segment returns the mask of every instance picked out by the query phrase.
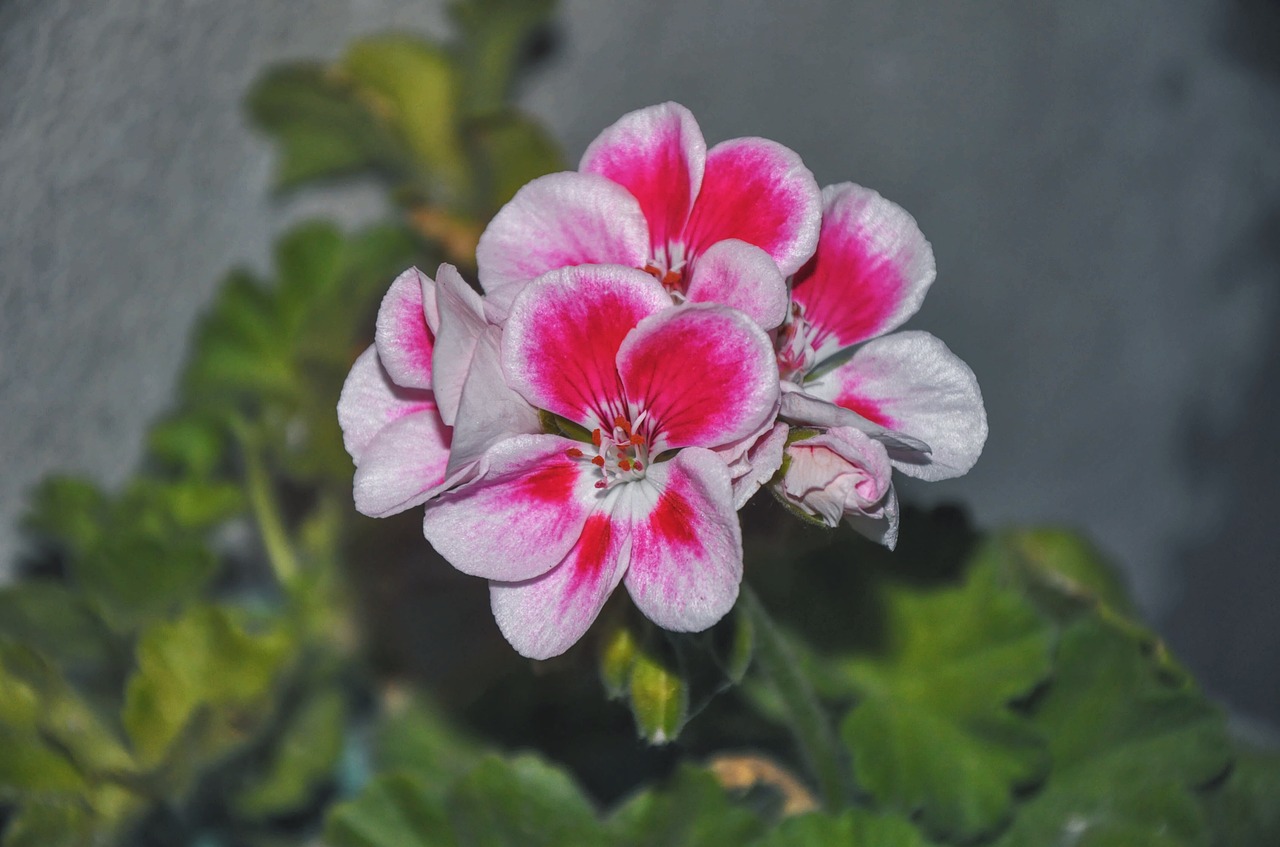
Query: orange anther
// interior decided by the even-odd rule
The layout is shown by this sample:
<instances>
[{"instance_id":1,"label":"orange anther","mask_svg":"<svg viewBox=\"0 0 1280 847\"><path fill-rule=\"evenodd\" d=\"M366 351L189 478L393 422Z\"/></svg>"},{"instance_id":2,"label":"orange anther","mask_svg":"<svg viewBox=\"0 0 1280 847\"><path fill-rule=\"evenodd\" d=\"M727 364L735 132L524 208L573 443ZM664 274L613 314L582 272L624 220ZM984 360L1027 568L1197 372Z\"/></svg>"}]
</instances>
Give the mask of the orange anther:
<instances>
[{"instance_id":1,"label":"orange anther","mask_svg":"<svg viewBox=\"0 0 1280 847\"><path fill-rule=\"evenodd\" d=\"M682 274L678 271L667 271L662 276L661 281L664 286L671 287L677 285L682 280Z\"/></svg>"},{"instance_id":2,"label":"orange anther","mask_svg":"<svg viewBox=\"0 0 1280 847\"><path fill-rule=\"evenodd\" d=\"M602 468L605 464L605 460L603 456L597 455L591 459L592 464Z\"/></svg>"},{"instance_id":3,"label":"orange anther","mask_svg":"<svg viewBox=\"0 0 1280 847\"><path fill-rule=\"evenodd\" d=\"M592 432L592 441L595 447L599 447L602 442L602 436L601 429L597 428Z\"/></svg>"},{"instance_id":4,"label":"orange anther","mask_svg":"<svg viewBox=\"0 0 1280 847\"><path fill-rule=\"evenodd\" d=\"M583 451L578 448L574 447L566 450L566 455L572 458L580 458L584 456Z\"/></svg>"},{"instance_id":5,"label":"orange anther","mask_svg":"<svg viewBox=\"0 0 1280 847\"><path fill-rule=\"evenodd\" d=\"M625 458L620 459L618 464L620 469L624 471L630 471L632 468L632 462Z\"/></svg>"},{"instance_id":6,"label":"orange anther","mask_svg":"<svg viewBox=\"0 0 1280 847\"><path fill-rule=\"evenodd\" d=\"M634 434L630 436L630 445L640 445L644 444L646 440L644 436L640 434Z\"/></svg>"},{"instance_id":7,"label":"orange anther","mask_svg":"<svg viewBox=\"0 0 1280 847\"><path fill-rule=\"evenodd\" d=\"M643 470L644 466L638 461L634 463L634 470L638 472Z\"/></svg>"}]
</instances>

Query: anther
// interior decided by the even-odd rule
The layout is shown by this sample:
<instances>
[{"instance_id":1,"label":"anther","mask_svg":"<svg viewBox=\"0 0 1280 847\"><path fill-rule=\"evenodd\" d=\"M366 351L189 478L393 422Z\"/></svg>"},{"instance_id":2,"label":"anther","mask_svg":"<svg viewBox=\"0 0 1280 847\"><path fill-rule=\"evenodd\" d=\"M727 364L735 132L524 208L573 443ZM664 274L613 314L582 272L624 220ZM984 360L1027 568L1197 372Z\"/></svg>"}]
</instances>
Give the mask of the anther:
<instances>
[{"instance_id":1,"label":"anther","mask_svg":"<svg viewBox=\"0 0 1280 847\"><path fill-rule=\"evenodd\" d=\"M578 448L574 447L566 450L566 455L572 458L580 458L584 456L584 452Z\"/></svg>"}]
</instances>

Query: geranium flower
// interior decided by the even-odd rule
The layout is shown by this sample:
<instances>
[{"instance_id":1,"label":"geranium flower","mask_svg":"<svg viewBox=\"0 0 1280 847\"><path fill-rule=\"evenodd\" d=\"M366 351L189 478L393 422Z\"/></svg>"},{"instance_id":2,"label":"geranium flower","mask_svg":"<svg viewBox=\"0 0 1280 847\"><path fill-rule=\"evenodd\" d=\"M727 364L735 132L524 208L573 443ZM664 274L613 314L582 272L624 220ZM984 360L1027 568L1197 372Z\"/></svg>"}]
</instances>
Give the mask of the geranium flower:
<instances>
[{"instance_id":1,"label":"geranium flower","mask_svg":"<svg viewBox=\"0 0 1280 847\"><path fill-rule=\"evenodd\" d=\"M843 519L862 534L891 549L896 546L899 520L898 498L891 482L891 467L886 447L860 430L849 427L836 427L789 444L786 448L787 468L776 489L783 501L816 522L834 528Z\"/></svg>"},{"instance_id":2,"label":"geranium flower","mask_svg":"<svg viewBox=\"0 0 1280 847\"><path fill-rule=\"evenodd\" d=\"M779 396L778 371L768 336L743 313L712 303L674 309L668 291L649 274L620 266L581 266L549 272L527 285L513 301L502 341L502 364L507 383L537 408L550 412L585 433L581 441L555 434L524 435L500 441L484 454L485 470L478 478L428 502L423 531L435 548L459 570L491 580L491 606L502 633L525 657L546 658L567 650L587 630L616 586L622 581L639 609L657 624L670 630L695 631L710 627L734 606L742 573L742 545L728 466L713 450L760 432L776 413Z\"/></svg>"},{"instance_id":3,"label":"geranium flower","mask_svg":"<svg viewBox=\"0 0 1280 847\"><path fill-rule=\"evenodd\" d=\"M921 330L890 333L917 312L936 273L932 249L909 214L871 190L847 182L823 189L823 220L816 254L792 279L792 312L777 337L778 364L783 380L782 416L796 423L826 428L846 426L862 430L883 443L895 468L908 475L931 481L963 475L975 464L987 437L986 413L974 373L937 338Z\"/></svg>"},{"instance_id":4,"label":"geranium flower","mask_svg":"<svg viewBox=\"0 0 1280 847\"><path fill-rule=\"evenodd\" d=\"M696 120L683 105L668 103L629 113L599 135L584 153L578 171L553 174L531 181L495 216L479 240L477 259L481 283L497 311L505 308L528 281L549 270L591 263L612 263L642 269L657 278L678 302L719 302L742 310L767 330L777 327L787 315L786 275L796 272L814 252L820 217L820 194L812 174L791 149L762 138L734 138L708 150Z\"/></svg>"},{"instance_id":5,"label":"geranium flower","mask_svg":"<svg viewBox=\"0 0 1280 847\"><path fill-rule=\"evenodd\" d=\"M385 517L415 506L462 478L475 467L484 449L495 441L518 432L538 432L537 413L504 385L497 361L495 328L487 324L479 295L468 286L453 266L442 264L434 281L414 267L404 272L391 285L379 308L374 343L358 357L344 384L337 410L346 448L357 467L353 485L356 510L373 517ZM472 408L484 409L484 414L467 412Z\"/></svg>"}]
</instances>

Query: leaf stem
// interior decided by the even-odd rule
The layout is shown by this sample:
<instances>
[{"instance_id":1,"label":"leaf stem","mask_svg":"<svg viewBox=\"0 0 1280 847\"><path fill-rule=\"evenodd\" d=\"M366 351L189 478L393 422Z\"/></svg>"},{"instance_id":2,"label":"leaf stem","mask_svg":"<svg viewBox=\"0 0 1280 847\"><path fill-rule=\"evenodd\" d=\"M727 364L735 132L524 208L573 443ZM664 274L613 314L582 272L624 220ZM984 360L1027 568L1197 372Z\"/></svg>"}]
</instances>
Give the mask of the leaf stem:
<instances>
[{"instance_id":1,"label":"leaf stem","mask_svg":"<svg viewBox=\"0 0 1280 847\"><path fill-rule=\"evenodd\" d=\"M272 569L282 586L290 586L299 572L298 561L284 526L274 488L256 448L251 444L245 443L246 484L250 501Z\"/></svg>"},{"instance_id":2,"label":"leaf stem","mask_svg":"<svg viewBox=\"0 0 1280 847\"><path fill-rule=\"evenodd\" d=\"M743 583L741 597L743 608L752 620L756 642L755 661L777 692L789 716L789 724L809 769L817 781L824 805L830 812L844 808L849 793L845 765L840 756L841 747L812 687L802 671L797 658L753 591Z\"/></svg>"}]
</instances>

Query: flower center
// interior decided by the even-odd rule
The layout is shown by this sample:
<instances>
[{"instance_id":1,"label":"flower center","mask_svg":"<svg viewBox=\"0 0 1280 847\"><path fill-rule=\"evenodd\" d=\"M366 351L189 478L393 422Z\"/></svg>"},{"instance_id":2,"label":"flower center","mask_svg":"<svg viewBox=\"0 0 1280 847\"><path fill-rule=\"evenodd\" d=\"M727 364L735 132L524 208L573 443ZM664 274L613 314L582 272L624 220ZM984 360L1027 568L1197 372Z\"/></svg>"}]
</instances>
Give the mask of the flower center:
<instances>
[{"instance_id":1,"label":"flower center","mask_svg":"<svg viewBox=\"0 0 1280 847\"><path fill-rule=\"evenodd\" d=\"M618 484L643 479L649 460L649 444L646 436L635 430L643 423L644 413L633 423L622 416L616 417L611 432L598 427L592 432L593 455L581 448L573 447L565 451L568 456L588 461L599 469L601 477L594 485L599 489L608 489Z\"/></svg>"},{"instance_id":2,"label":"flower center","mask_svg":"<svg viewBox=\"0 0 1280 847\"><path fill-rule=\"evenodd\" d=\"M663 249L658 251L645 265L643 270L658 279L671 294L683 298L685 273L687 269L687 261L684 255L684 246L679 244L669 244Z\"/></svg>"},{"instance_id":3,"label":"flower center","mask_svg":"<svg viewBox=\"0 0 1280 847\"><path fill-rule=\"evenodd\" d=\"M818 333L817 329L805 318L802 304L793 301L790 314L780 329L776 343L777 359L780 375L785 380L801 377L813 368L817 359L816 341Z\"/></svg>"}]
</instances>

